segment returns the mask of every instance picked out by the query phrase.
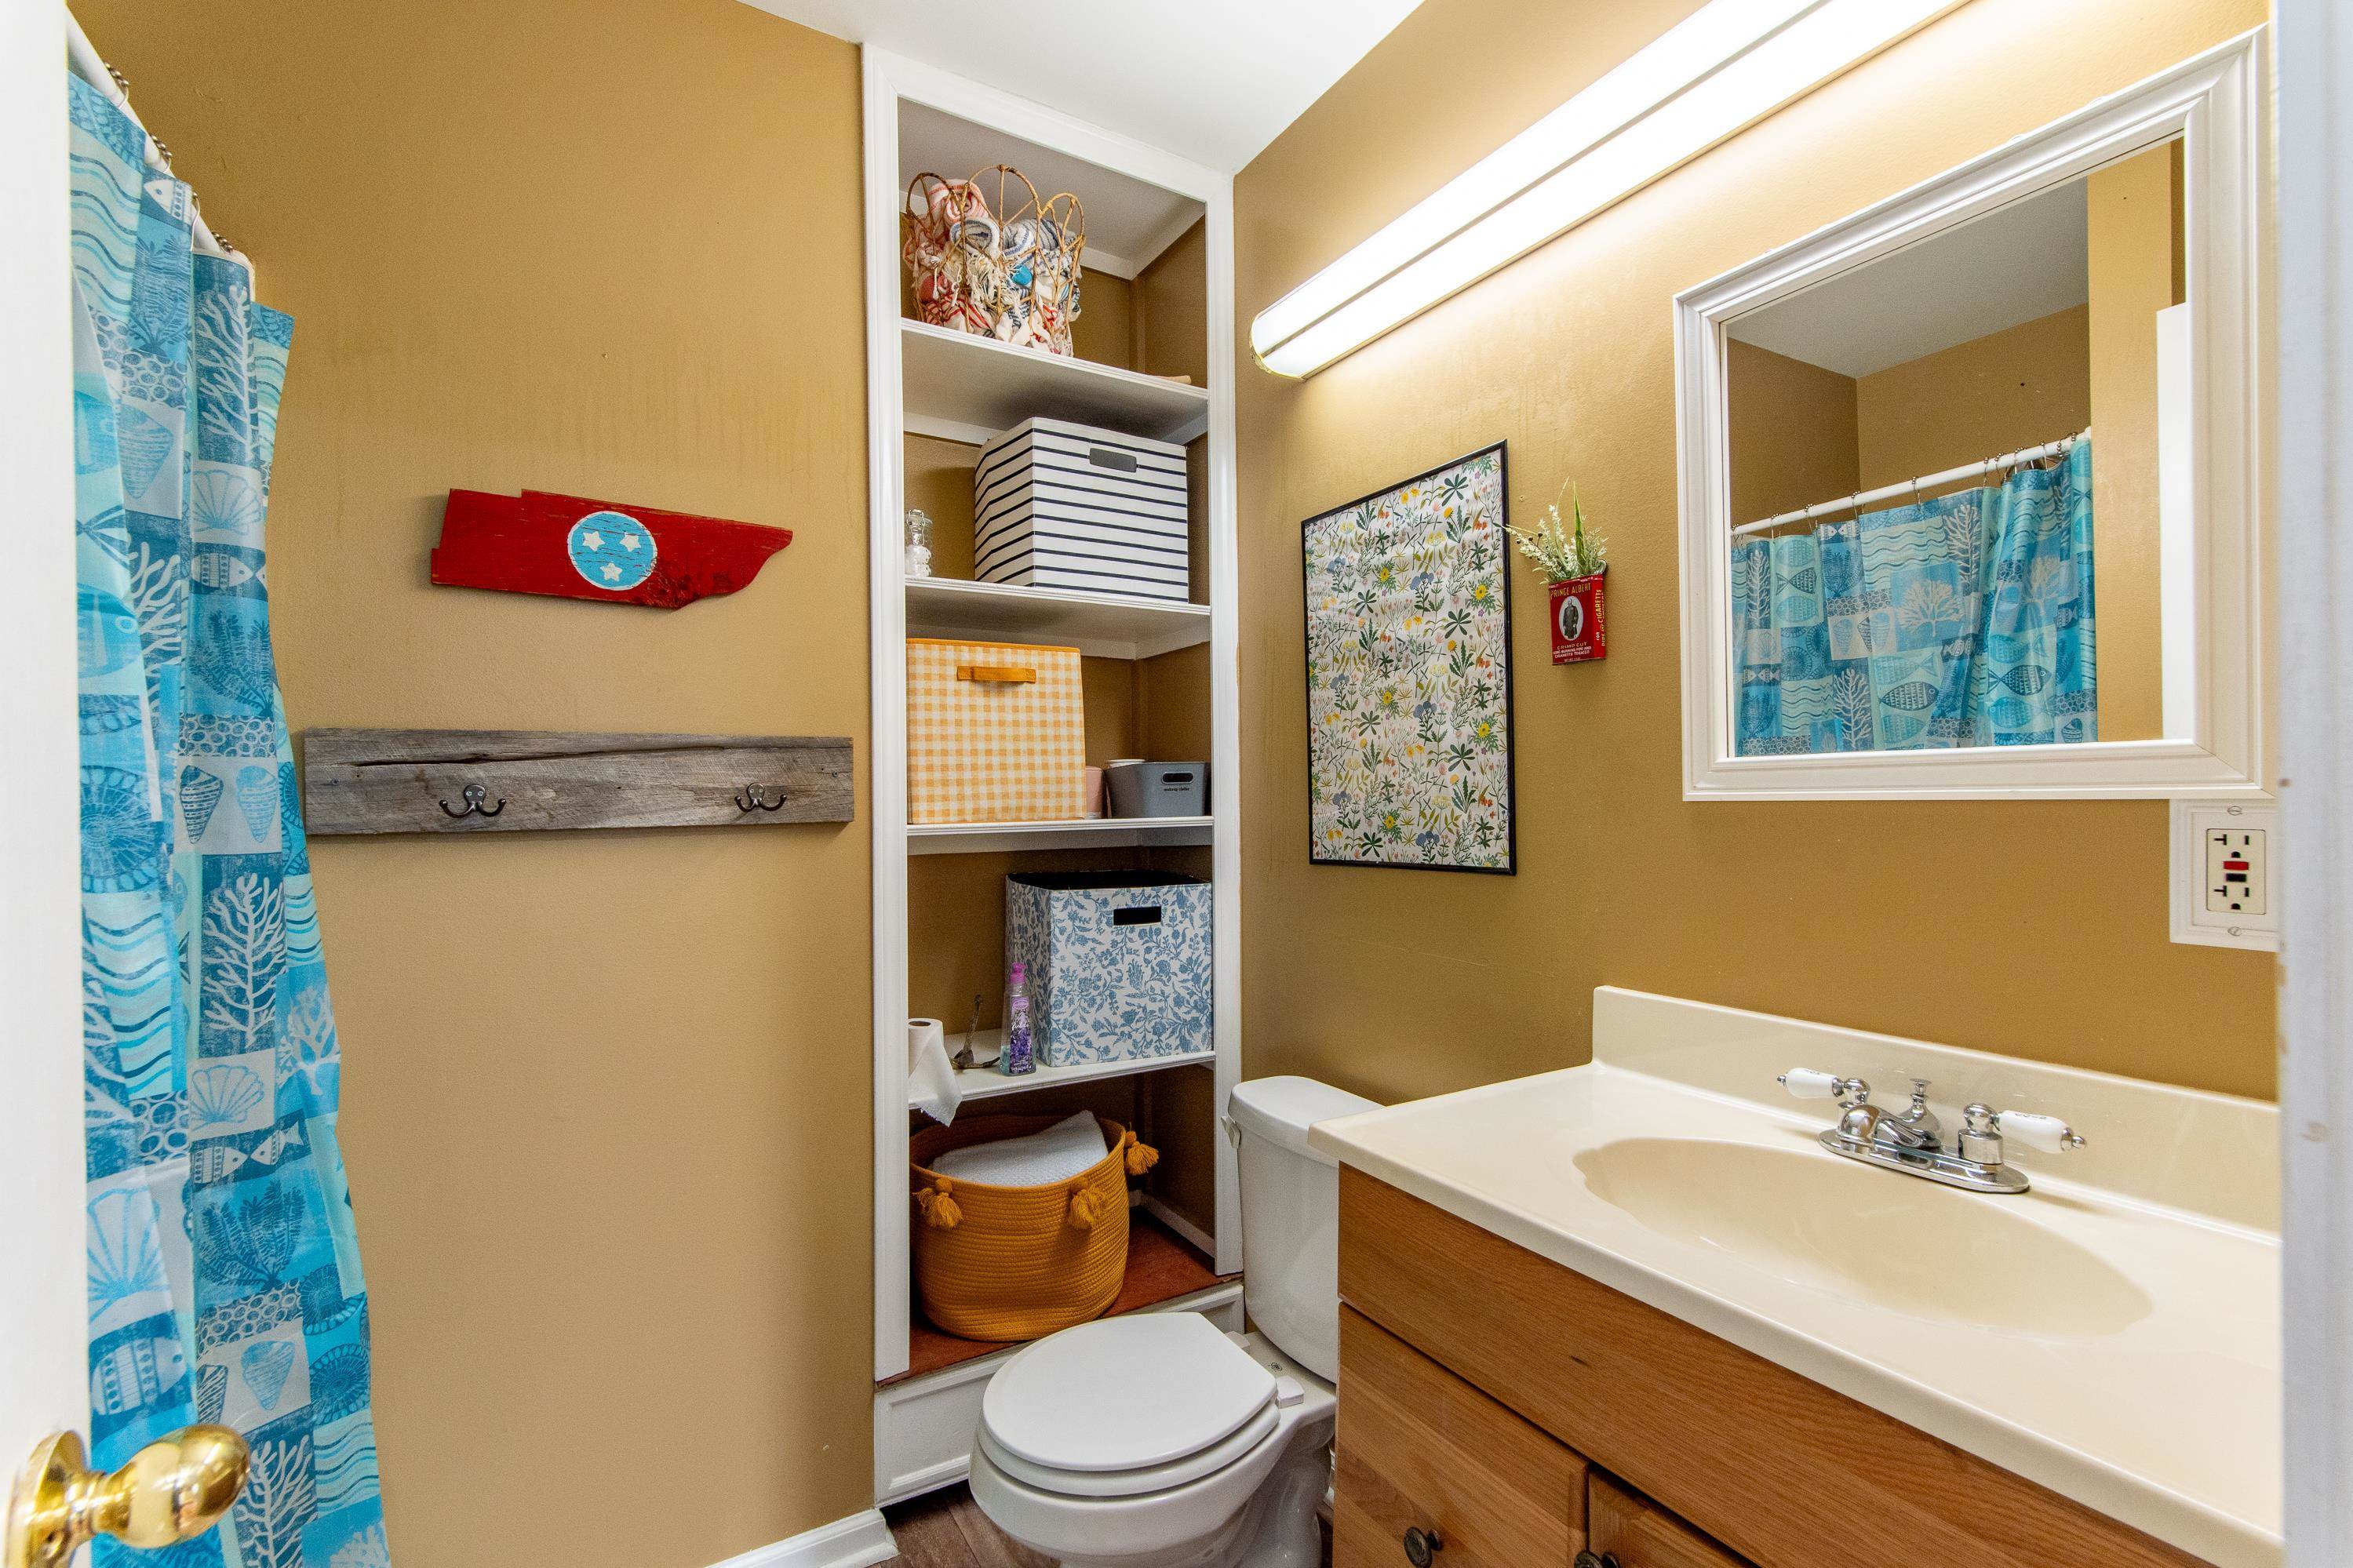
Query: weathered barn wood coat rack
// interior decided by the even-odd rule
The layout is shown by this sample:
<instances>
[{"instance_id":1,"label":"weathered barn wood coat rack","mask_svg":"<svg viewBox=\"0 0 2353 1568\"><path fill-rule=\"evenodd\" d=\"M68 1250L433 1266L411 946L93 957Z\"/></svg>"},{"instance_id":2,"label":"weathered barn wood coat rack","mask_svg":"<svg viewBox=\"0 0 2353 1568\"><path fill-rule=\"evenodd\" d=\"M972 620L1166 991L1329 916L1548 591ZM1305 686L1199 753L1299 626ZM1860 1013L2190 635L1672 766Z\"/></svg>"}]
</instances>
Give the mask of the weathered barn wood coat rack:
<instances>
[{"instance_id":1,"label":"weathered barn wood coat rack","mask_svg":"<svg viewBox=\"0 0 2353 1568\"><path fill-rule=\"evenodd\" d=\"M853 820L852 743L848 738L343 729L313 729L304 735L304 805L307 830L311 836L782 825Z\"/></svg>"}]
</instances>

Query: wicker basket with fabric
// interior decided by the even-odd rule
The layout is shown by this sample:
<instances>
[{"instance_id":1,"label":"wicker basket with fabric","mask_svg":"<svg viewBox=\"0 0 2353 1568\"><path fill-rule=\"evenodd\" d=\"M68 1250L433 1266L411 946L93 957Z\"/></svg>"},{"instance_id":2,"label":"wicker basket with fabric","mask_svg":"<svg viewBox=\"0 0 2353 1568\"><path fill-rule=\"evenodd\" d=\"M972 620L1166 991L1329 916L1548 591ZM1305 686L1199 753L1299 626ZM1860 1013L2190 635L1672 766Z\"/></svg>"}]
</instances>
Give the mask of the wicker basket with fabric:
<instances>
[{"instance_id":1,"label":"wicker basket with fabric","mask_svg":"<svg viewBox=\"0 0 2353 1568\"><path fill-rule=\"evenodd\" d=\"M1044 199L1019 170L999 163L960 181L924 172L912 180L902 215L902 256L913 283L918 318L928 324L1067 356L1072 353L1071 325L1080 312L1081 257L1085 244L1083 212L1076 196L1067 192ZM997 185L994 209L981 183L993 174Z\"/></svg>"},{"instance_id":2,"label":"wicker basket with fabric","mask_svg":"<svg viewBox=\"0 0 2353 1568\"><path fill-rule=\"evenodd\" d=\"M915 1287L924 1312L941 1330L986 1342L1034 1339L1099 1317L1112 1305L1122 1287L1129 1232L1128 1178L1149 1171L1159 1156L1117 1122L1102 1121L1108 1150L1103 1160L1076 1176L1043 1186L997 1186L952 1178L930 1167L950 1150L1044 1131L1061 1119L1050 1116L987 1116L923 1130L911 1142L911 1175L915 1208L913 1253Z\"/></svg>"}]
</instances>

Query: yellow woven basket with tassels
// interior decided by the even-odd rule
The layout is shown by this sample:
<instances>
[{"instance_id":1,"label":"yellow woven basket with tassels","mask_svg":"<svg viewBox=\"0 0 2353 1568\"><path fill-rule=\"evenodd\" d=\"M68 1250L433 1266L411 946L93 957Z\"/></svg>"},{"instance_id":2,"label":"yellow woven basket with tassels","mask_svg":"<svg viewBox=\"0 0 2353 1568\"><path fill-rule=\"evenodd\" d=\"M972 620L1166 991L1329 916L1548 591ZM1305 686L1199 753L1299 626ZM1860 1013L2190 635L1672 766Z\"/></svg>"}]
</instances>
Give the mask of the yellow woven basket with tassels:
<instances>
[{"instance_id":1,"label":"yellow woven basket with tassels","mask_svg":"<svg viewBox=\"0 0 2353 1568\"><path fill-rule=\"evenodd\" d=\"M923 1310L936 1326L951 1333L977 1340L1015 1341L1037 1338L1098 1317L1110 1308L1122 1288L1129 1228L1128 1178L1152 1169L1159 1155L1115 1121L1101 1121L1109 1150L1103 1161L1076 1176L1045 1186L997 1186L954 1179L929 1168L929 1163L955 1148L1040 1131L1062 1119L1055 1116L989 1116L923 1130L911 1142L914 1280Z\"/></svg>"}]
</instances>

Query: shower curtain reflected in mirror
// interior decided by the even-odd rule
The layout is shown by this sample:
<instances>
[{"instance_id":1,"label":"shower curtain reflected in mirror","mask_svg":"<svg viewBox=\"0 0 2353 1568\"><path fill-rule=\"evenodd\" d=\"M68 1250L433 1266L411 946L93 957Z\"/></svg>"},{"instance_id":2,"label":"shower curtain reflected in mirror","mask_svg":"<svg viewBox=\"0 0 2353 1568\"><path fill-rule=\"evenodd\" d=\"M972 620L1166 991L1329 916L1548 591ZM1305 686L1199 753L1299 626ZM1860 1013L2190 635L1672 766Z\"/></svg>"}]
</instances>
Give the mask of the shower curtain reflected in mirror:
<instances>
[{"instance_id":1,"label":"shower curtain reflected in mirror","mask_svg":"<svg viewBox=\"0 0 2353 1568\"><path fill-rule=\"evenodd\" d=\"M1803 532L1736 539L1732 544L1738 753L1745 756L2089 742L2098 738L2092 519L2092 442L2084 438L2053 466L2018 468L2002 483L1873 512Z\"/></svg>"},{"instance_id":2,"label":"shower curtain reflected in mirror","mask_svg":"<svg viewBox=\"0 0 2353 1568\"><path fill-rule=\"evenodd\" d=\"M144 132L95 88L70 77L76 505L90 1392L94 1458L108 1468L191 1421L220 1422L246 1434L254 1458L246 1490L220 1529L157 1555L100 1541L99 1563L239 1564L243 1568L387 1568L371 1408L367 1301L335 1127L340 1059L269 626L263 514L291 319L252 301L250 273L233 260L194 253L190 188L147 163Z\"/></svg>"}]
</instances>

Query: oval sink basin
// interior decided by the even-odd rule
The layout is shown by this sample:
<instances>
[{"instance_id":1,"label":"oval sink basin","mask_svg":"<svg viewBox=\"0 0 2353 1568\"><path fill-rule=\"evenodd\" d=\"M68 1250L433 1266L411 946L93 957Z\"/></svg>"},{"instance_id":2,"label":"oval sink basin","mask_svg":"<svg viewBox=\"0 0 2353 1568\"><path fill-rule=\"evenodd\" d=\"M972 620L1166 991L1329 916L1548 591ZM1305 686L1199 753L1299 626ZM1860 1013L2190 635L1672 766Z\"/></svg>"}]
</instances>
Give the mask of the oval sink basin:
<instances>
[{"instance_id":1,"label":"oval sink basin","mask_svg":"<svg viewBox=\"0 0 2353 1568\"><path fill-rule=\"evenodd\" d=\"M1782 1279L1920 1318L2046 1337L2089 1337L2116 1333L2152 1310L2148 1296L2098 1255L2014 1212L2015 1197L1969 1194L1829 1156L1711 1139L1634 1138L1599 1145L1574 1157L1588 1191L1663 1237L1717 1249Z\"/></svg>"}]
</instances>

